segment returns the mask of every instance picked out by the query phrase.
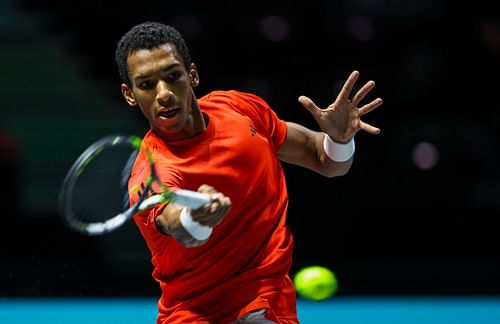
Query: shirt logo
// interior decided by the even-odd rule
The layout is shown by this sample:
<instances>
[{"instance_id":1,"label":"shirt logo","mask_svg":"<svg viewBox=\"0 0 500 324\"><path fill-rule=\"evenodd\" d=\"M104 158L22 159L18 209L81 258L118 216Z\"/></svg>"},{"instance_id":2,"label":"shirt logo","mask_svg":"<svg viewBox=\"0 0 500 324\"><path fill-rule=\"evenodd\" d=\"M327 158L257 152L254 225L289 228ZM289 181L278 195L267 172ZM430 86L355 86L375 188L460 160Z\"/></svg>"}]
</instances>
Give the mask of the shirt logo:
<instances>
[{"instance_id":1,"label":"shirt logo","mask_svg":"<svg viewBox=\"0 0 500 324\"><path fill-rule=\"evenodd\" d=\"M250 132L251 136L255 136L256 134L256 128L251 124L249 125L250 129Z\"/></svg>"}]
</instances>

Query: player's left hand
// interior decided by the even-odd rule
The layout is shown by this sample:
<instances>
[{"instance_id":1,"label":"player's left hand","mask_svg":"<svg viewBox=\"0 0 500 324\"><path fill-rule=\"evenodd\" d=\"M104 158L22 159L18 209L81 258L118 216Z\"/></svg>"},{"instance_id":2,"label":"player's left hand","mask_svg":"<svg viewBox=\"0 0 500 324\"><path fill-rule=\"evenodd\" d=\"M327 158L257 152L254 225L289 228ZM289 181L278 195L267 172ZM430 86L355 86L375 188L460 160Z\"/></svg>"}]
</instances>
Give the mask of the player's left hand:
<instances>
[{"instance_id":1,"label":"player's left hand","mask_svg":"<svg viewBox=\"0 0 500 324\"><path fill-rule=\"evenodd\" d=\"M359 76L359 71L353 71L344 84L339 94L334 102L324 109L319 108L311 99L305 96L300 96L298 100L312 115L318 124L322 131L329 135L332 140L339 143L345 143L352 139L357 132L361 130L371 134L378 134L380 129L362 121L361 117L376 108L382 104L382 98L377 98L370 102L359 107L358 106L365 97L375 86L375 82L371 80L364 84L362 88L356 92L352 99L349 99L354 85Z\"/></svg>"}]
</instances>

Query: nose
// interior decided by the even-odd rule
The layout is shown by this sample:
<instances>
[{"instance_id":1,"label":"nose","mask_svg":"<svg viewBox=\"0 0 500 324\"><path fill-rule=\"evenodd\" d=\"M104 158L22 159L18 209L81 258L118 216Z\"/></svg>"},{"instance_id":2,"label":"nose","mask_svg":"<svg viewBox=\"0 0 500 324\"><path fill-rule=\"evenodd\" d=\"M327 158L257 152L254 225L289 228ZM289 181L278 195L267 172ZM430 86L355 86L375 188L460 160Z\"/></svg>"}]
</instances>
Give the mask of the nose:
<instances>
[{"instance_id":1,"label":"nose","mask_svg":"<svg viewBox=\"0 0 500 324\"><path fill-rule=\"evenodd\" d=\"M161 81L157 83L157 99L160 104L162 103L166 103L170 100L173 95L173 93L168 86L167 82Z\"/></svg>"}]
</instances>

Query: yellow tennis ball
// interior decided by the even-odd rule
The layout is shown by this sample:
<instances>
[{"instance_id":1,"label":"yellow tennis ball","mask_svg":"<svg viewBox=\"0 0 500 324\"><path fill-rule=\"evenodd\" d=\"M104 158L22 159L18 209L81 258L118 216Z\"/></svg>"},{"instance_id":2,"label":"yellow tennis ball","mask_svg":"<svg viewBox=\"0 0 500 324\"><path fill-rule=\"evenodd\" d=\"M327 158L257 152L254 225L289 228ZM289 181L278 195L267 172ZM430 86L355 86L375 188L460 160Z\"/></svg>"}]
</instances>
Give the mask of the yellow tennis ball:
<instances>
[{"instance_id":1,"label":"yellow tennis ball","mask_svg":"<svg viewBox=\"0 0 500 324\"><path fill-rule=\"evenodd\" d=\"M318 266L309 266L302 269L295 274L293 281L298 295L303 298L318 301L328 299L336 293L338 289L338 282L334 273L326 267Z\"/></svg>"}]
</instances>

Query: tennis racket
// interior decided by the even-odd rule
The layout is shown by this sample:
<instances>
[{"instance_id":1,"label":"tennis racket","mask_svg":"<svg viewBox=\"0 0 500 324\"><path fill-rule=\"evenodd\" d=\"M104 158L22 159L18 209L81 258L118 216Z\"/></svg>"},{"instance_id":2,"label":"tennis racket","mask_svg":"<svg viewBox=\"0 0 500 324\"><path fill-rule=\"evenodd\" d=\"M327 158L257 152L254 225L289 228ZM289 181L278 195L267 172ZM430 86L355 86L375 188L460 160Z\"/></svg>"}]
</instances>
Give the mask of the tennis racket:
<instances>
[{"instance_id":1,"label":"tennis racket","mask_svg":"<svg viewBox=\"0 0 500 324\"><path fill-rule=\"evenodd\" d=\"M62 184L59 195L59 214L70 228L86 235L99 235L110 232L118 228L139 212L159 204L170 202L194 209L198 208L209 202L210 198L204 194L189 190L182 190L172 191L162 184L158 177L154 161L151 153L146 151L149 169L147 179L144 183L131 185L133 193L139 195L137 202L130 206L128 186L131 170L143 141L138 136L110 135L97 140L82 153L70 168ZM159 189L160 193L154 191Z\"/></svg>"}]
</instances>

